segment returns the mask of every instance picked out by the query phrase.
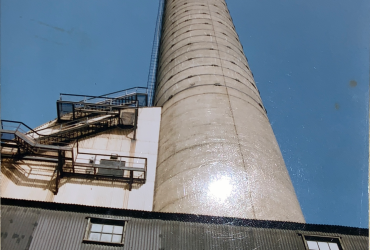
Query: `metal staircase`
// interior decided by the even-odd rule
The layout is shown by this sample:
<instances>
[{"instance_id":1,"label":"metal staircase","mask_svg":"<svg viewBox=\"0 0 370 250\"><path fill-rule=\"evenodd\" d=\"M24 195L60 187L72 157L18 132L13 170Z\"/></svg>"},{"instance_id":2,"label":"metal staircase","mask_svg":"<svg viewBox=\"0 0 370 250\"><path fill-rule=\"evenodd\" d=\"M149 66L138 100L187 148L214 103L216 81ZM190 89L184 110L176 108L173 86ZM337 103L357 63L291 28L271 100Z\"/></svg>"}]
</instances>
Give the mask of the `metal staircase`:
<instances>
[{"instance_id":1,"label":"metal staircase","mask_svg":"<svg viewBox=\"0 0 370 250\"><path fill-rule=\"evenodd\" d=\"M75 141L82 138L96 134L103 131L118 127L124 129L130 129L134 130L134 135L132 139L136 140L136 136L137 118L138 114L137 109L126 109L116 114L100 115L91 117L86 117L63 123L58 124L41 129L37 130L36 131L38 135L38 141L43 144L53 144L61 142L67 143Z\"/></svg>"},{"instance_id":2,"label":"metal staircase","mask_svg":"<svg viewBox=\"0 0 370 250\"><path fill-rule=\"evenodd\" d=\"M52 145L43 144L39 142L37 132L21 122L2 120L1 123L1 152L2 158L12 158L16 161L25 160L49 162L56 164L55 172L56 176L55 181L56 190L53 191L57 194L61 173L62 167L66 164L74 165L74 159L73 146L59 142ZM57 137L49 136L49 139L54 138L51 140L58 141Z\"/></svg>"},{"instance_id":3,"label":"metal staircase","mask_svg":"<svg viewBox=\"0 0 370 250\"><path fill-rule=\"evenodd\" d=\"M118 114L121 109L128 108L135 108L147 106L148 102L147 88L133 88L125 90L119 91L99 96L78 95L72 94L60 94L60 98L57 102L57 106L58 122L69 121L86 117L104 114Z\"/></svg>"},{"instance_id":4,"label":"metal staircase","mask_svg":"<svg viewBox=\"0 0 370 250\"><path fill-rule=\"evenodd\" d=\"M113 128L133 129L134 133L133 139L136 140L136 133L138 113L138 108L147 106L147 99L146 88L134 88L99 96L94 96L63 94L57 102L58 117L56 124L41 129L33 130L22 122L6 120L1 120L1 153L3 158L11 158L17 161L24 160L41 161L55 163L55 171L56 175L55 182L56 189L54 193L58 192L60 178L64 176L74 176L87 178L120 180L129 184L129 191L134 183L143 184L146 180L146 158L130 157L126 156L93 154L79 152L77 140ZM93 161L84 162L87 154Z\"/></svg>"}]
</instances>

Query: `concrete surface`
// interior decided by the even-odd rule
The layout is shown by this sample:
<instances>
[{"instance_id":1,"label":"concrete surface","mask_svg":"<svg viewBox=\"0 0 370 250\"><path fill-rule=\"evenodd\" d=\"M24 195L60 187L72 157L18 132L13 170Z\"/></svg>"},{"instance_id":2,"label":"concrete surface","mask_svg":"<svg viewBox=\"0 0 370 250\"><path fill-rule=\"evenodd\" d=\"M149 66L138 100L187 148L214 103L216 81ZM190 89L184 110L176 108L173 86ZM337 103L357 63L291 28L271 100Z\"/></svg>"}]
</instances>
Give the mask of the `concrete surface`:
<instances>
[{"instance_id":1,"label":"concrete surface","mask_svg":"<svg viewBox=\"0 0 370 250\"><path fill-rule=\"evenodd\" d=\"M165 10L157 82L155 105L163 107L160 131L158 159L153 210L156 211L238 217L243 218L305 222L278 145L268 119L247 61L224 0L168 0Z\"/></svg>"}]
</instances>

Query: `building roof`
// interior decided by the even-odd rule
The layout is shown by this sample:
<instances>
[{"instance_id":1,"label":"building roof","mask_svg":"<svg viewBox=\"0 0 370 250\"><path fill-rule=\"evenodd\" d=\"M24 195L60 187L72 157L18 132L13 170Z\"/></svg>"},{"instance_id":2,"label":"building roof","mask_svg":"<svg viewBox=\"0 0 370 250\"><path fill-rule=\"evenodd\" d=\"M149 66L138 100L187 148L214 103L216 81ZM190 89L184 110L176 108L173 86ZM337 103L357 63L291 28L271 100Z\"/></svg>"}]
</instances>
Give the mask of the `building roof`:
<instances>
[{"instance_id":1,"label":"building roof","mask_svg":"<svg viewBox=\"0 0 370 250\"><path fill-rule=\"evenodd\" d=\"M299 223L283 221L274 221L264 220L246 219L227 217L222 217L202 215L171 213L145 211L100 207L72 204L24 200L5 198L1 198L1 204L6 205L24 207L45 209L49 210L70 212L85 213L116 216L122 216L141 219L156 219L166 221L173 221L188 222L206 224L211 224L237 226L245 227L273 229L292 230L306 232L318 232L351 235L364 236L368 236L368 229L334 225L324 225L304 223Z\"/></svg>"}]
</instances>

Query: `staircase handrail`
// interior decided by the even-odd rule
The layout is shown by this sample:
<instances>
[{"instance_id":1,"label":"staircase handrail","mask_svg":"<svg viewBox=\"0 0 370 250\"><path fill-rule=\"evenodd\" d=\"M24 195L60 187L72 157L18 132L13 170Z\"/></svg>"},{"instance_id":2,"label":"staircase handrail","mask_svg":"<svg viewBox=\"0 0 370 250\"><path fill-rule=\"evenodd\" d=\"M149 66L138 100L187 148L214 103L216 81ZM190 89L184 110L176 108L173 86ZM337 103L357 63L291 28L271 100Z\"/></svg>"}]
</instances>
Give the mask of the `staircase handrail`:
<instances>
[{"instance_id":1,"label":"staircase handrail","mask_svg":"<svg viewBox=\"0 0 370 250\"><path fill-rule=\"evenodd\" d=\"M89 122L89 117L83 117L79 119L63 123L59 124L58 124L48 127L36 130L38 132L49 129L57 128L64 129L68 128L68 126L76 125L82 123L83 121L87 122L88 120ZM50 136L48 135L40 134L42 135L40 136ZM97 118L98 117L94 117L92 118ZM91 121L93 119L91 118L90 118ZM105 115L100 115L103 116Z\"/></svg>"},{"instance_id":2,"label":"staircase handrail","mask_svg":"<svg viewBox=\"0 0 370 250\"><path fill-rule=\"evenodd\" d=\"M25 131L24 135L25 134L26 134L30 132L37 134L38 134L38 133L28 126L22 122L18 121L15 121L2 119L1 122L1 129L4 129L4 123L3 125L4 121L6 123L13 123L20 124L16 127L18 128L12 131L20 131L20 126L22 125L26 127L29 131Z\"/></svg>"},{"instance_id":3,"label":"staircase handrail","mask_svg":"<svg viewBox=\"0 0 370 250\"><path fill-rule=\"evenodd\" d=\"M98 96L84 95L74 94L60 93L60 101L64 101L63 98L64 97L84 97L84 99L82 100L80 99L77 101L74 102L84 102L99 98L103 99L116 100L124 97L129 95L140 94L147 94L147 88L143 87L133 87L135 88L131 88L123 90L117 91L110 93ZM109 97L109 95L118 94L116 93L121 93L124 92L124 94L122 94L119 96L113 97ZM142 89L146 91L138 91ZM134 90L135 91L130 91L130 90Z\"/></svg>"},{"instance_id":4,"label":"staircase handrail","mask_svg":"<svg viewBox=\"0 0 370 250\"><path fill-rule=\"evenodd\" d=\"M23 134L30 137L35 140L42 136L46 136L38 133L34 130L22 122L18 121L6 120L2 119L1 122L1 131L4 130L4 122L7 123L13 123L20 124L15 128L17 129L12 129L10 130L16 132L18 131ZM21 125L25 126L29 131L24 131L21 129L20 128ZM56 138L60 138L60 136L47 135L49 136L47 137ZM37 135L37 137L34 136ZM10 128L12 128L11 126Z\"/></svg>"},{"instance_id":5,"label":"staircase handrail","mask_svg":"<svg viewBox=\"0 0 370 250\"><path fill-rule=\"evenodd\" d=\"M138 92L138 89L145 89L145 93L147 94L147 89L148 91L147 87L132 87L134 88L129 88L124 90L112 92L107 94L101 95L101 97L103 97L113 94L119 93L125 91L127 94L128 92L126 91L130 90L135 89L135 91L131 93L138 93L145 94L142 92Z\"/></svg>"}]
</instances>

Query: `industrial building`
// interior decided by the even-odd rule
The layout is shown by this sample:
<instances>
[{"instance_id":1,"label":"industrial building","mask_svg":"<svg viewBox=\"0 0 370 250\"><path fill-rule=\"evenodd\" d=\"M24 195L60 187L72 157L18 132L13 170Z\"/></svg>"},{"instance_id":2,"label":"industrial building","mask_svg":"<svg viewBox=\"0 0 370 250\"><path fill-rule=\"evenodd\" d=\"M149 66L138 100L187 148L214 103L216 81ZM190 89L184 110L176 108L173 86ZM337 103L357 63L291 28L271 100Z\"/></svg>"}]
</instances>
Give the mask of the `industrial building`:
<instances>
[{"instance_id":1,"label":"industrial building","mask_svg":"<svg viewBox=\"0 0 370 250\"><path fill-rule=\"evenodd\" d=\"M281 153L227 7L225 0L161 0L160 4L148 84L147 88L139 87L96 96L69 94L61 94L56 103L56 119L33 129L18 121L1 120L2 181L1 186L2 208L2 249L312 249L329 250L368 249L368 229L306 224Z\"/></svg>"},{"instance_id":2,"label":"industrial building","mask_svg":"<svg viewBox=\"0 0 370 250\"><path fill-rule=\"evenodd\" d=\"M66 249L70 250L79 249L216 249L258 249L269 250L274 249L281 250L292 249L296 250L319 249L329 249L333 250L342 249L368 249L368 229L353 228L340 226L318 225L289 222L244 219L238 218L198 215L154 212L96 207L46 202L9 199L2 199L2 249L26 249L35 250ZM118 228L105 233L96 229L99 224L103 224L107 227L113 225ZM101 233L108 243L90 239Z\"/></svg>"}]
</instances>

